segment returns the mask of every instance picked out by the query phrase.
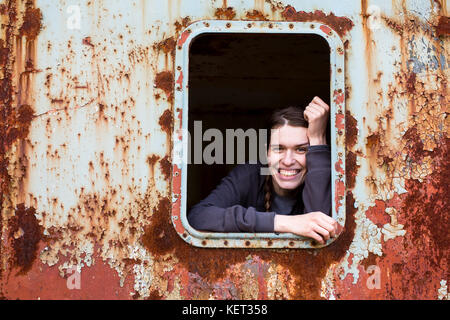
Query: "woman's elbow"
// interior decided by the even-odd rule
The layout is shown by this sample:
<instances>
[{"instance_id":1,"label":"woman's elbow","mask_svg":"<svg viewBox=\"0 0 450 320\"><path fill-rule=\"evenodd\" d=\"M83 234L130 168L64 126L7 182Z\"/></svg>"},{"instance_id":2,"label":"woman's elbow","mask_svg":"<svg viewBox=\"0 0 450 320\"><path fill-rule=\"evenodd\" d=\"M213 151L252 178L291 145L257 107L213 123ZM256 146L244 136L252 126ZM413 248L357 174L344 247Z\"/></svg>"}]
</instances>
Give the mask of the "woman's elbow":
<instances>
[{"instance_id":1,"label":"woman's elbow","mask_svg":"<svg viewBox=\"0 0 450 320\"><path fill-rule=\"evenodd\" d=\"M198 216L199 216L198 212L199 211L194 208L188 212L187 219L189 224L192 228L200 230L201 228L201 221Z\"/></svg>"}]
</instances>

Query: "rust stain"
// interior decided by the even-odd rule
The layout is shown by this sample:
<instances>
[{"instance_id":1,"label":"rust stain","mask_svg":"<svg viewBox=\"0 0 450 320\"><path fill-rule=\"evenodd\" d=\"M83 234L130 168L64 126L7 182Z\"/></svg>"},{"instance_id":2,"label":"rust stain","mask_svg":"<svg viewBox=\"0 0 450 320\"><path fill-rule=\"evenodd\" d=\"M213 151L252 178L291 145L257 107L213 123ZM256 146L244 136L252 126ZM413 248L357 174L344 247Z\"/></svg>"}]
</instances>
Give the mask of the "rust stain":
<instances>
[{"instance_id":1,"label":"rust stain","mask_svg":"<svg viewBox=\"0 0 450 320\"><path fill-rule=\"evenodd\" d=\"M173 88L174 82L173 73L169 71L163 71L158 73L157 73L155 78L154 83L156 87L163 90L167 96L169 102L173 102Z\"/></svg>"},{"instance_id":2,"label":"rust stain","mask_svg":"<svg viewBox=\"0 0 450 320\"><path fill-rule=\"evenodd\" d=\"M169 135L171 135L172 131L173 121L173 117L172 112L168 109L166 109L161 116L159 120L159 124L164 131Z\"/></svg>"},{"instance_id":3,"label":"rust stain","mask_svg":"<svg viewBox=\"0 0 450 320\"><path fill-rule=\"evenodd\" d=\"M177 43L174 37L170 37L168 38L163 40L153 45L153 49L159 52L159 51L163 51L166 54L171 54L173 58L175 55L175 51Z\"/></svg>"},{"instance_id":4,"label":"rust stain","mask_svg":"<svg viewBox=\"0 0 450 320\"><path fill-rule=\"evenodd\" d=\"M27 1L27 6L24 17L24 21L22 25L19 30L20 36L26 36L28 40L34 40L40 32L42 26L41 23L42 18L42 14L39 8L33 8L31 2Z\"/></svg>"},{"instance_id":5,"label":"rust stain","mask_svg":"<svg viewBox=\"0 0 450 320\"><path fill-rule=\"evenodd\" d=\"M173 115L171 110L167 109L166 109L160 117L158 122L164 132L166 132L166 154L170 154L170 153L172 149L172 143L171 136L172 138L173 120Z\"/></svg>"},{"instance_id":6,"label":"rust stain","mask_svg":"<svg viewBox=\"0 0 450 320\"><path fill-rule=\"evenodd\" d=\"M27 91L29 84L28 76L36 70L33 69L34 53L34 40L40 32L42 15L39 9L35 9L32 2L27 2L25 13L23 19L23 23L19 29L19 37L14 34L17 27L17 14L16 3L12 0L3 5L2 12L6 11L8 19L4 32L4 36L0 44L1 52L0 60L3 77L1 80L0 99L1 104L0 121L0 207L2 212L7 205L6 199L10 191L9 189L12 178L8 172L7 168L9 163L9 159L7 153L12 144L27 137L31 122L34 116L34 112L32 108L26 101L31 100L25 96L31 94ZM27 49L25 61L20 61L24 59L13 52L14 42L21 44L16 39L22 37L26 37L26 43ZM14 64L20 64L25 65L25 69L20 76L19 83L15 86L16 78L13 74ZM17 50L21 50L20 45Z\"/></svg>"},{"instance_id":7,"label":"rust stain","mask_svg":"<svg viewBox=\"0 0 450 320\"><path fill-rule=\"evenodd\" d=\"M271 8L271 11L274 12L279 11L283 11L285 8L282 2L275 1L271 0L265 0L265 2L269 4Z\"/></svg>"},{"instance_id":8,"label":"rust stain","mask_svg":"<svg viewBox=\"0 0 450 320\"><path fill-rule=\"evenodd\" d=\"M192 274L196 274L201 278L211 283L219 281L227 276L229 269L234 265L244 263L249 255L256 256L262 261L272 262L287 268L294 279L295 284L292 290L292 299L321 299L320 295L321 281L330 265L334 262L339 261L345 254L353 238L355 226L354 217L355 210L353 197L350 191L347 195L346 225L345 230L336 241L329 246L315 251L313 255L305 250L298 250L287 253L282 250L236 249L221 249L199 248L193 247L183 241L175 230L170 220L171 202L169 198L161 197L141 240L145 248L154 255L156 259L160 259L167 254L173 254L185 270Z\"/></svg>"},{"instance_id":9,"label":"rust stain","mask_svg":"<svg viewBox=\"0 0 450 320\"><path fill-rule=\"evenodd\" d=\"M408 221L405 227L410 230L411 245L425 242L427 238L432 241L426 244L431 245L438 251L436 265L446 266L443 270L448 270L448 261L445 260L449 255L450 251L448 244L450 240L448 231L449 217L447 213L450 204L447 189L450 184L450 158L447 156L450 151L450 138L443 138L433 152L428 153L432 158L433 167L432 173L428 176L425 184L413 179L406 180L406 188L409 192L404 195L403 206L401 211L401 216ZM413 148L410 150L411 158L423 157L423 151L418 154L414 154L420 147L420 142L411 142L419 145L419 148ZM434 252L431 247L427 252ZM445 263L441 265L440 262Z\"/></svg>"},{"instance_id":10,"label":"rust stain","mask_svg":"<svg viewBox=\"0 0 450 320\"><path fill-rule=\"evenodd\" d=\"M349 18L345 17L339 17L334 15L334 13L326 14L319 10L313 12L297 11L293 6L287 5L284 9L282 13L282 17L289 21L310 22L321 22L327 25L335 30L341 37L345 36L347 32L353 28L354 24Z\"/></svg>"},{"instance_id":11,"label":"rust stain","mask_svg":"<svg viewBox=\"0 0 450 320\"><path fill-rule=\"evenodd\" d=\"M181 23L180 21L176 21L174 24L176 33L178 33L187 27L191 22L191 20L189 16L188 16L181 19Z\"/></svg>"},{"instance_id":12,"label":"rust stain","mask_svg":"<svg viewBox=\"0 0 450 320\"><path fill-rule=\"evenodd\" d=\"M432 173L426 177L426 181L421 182L416 179L406 179L405 186L407 193L394 196L390 201L375 201L375 206L366 211L364 215L380 227L391 221L385 211L387 207L395 208L397 212L397 222L403 225L406 232L403 237L386 240L382 239L383 255L379 256L369 256L360 266L360 285L353 285L347 279L336 288L336 296L345 298L356 297L363 299L436 299L436 293L440 286L440 281L447 278L449 265L448 258L450 251L448 245L450 240L448 230L449 218L447 213L449 205L447 187L450 182L450 165L448 155L450 144L450 139L442 138L439 142L438 147L430 154L433 164ZM380 269L381 290L364 290L364 285L368 277L363 268L368 265L375 265ZM406 139L413 145L406 151L411 160L424 156L420 140L416 139L413 134L409 134ZM410 132L416 132L416 128L412 127ZM351 292L348 291L348 286L352 286Z\"/></svg>"},{"instance_id":13,"label":"rust stain","mask_svg":"<svg viewBox=\"0 0 450 320\"><path fill-rule=\"evenodd\" d=\"M221 8L217 8L214 14L214 15L217 19L228 20L232 20L236 15L236 11L231 7L225 7Z\"/></svg>"},{"instance_id":14,"label":"rust stain","mask_svg":"<svg viewBox=\"0 0 450 320\"><path fill-rule=\"evenodd\" d=\"M416 74L413 72L410 72L406 81L406 86L407 92L412 94L415 93L416 89L415 87L416 79Z\"/></svg>"},{"instance_id":15,"label":"rust stain","mask_svg":"<svg viewBox=\"0 0 450 320\"><path fill-rule=\"evenodd\" d=\"M3 68L6 64L8 60L9 50L5 45L5 43L3 39L0 39L0 67Z\"/></svg>"},{"instance_id":16,"label":"rust stain","mask_svg":"<svg viewBox=\"0 0 450 320\"><path fill-rule=\"evenodd\" d=\"M149 164L151 171L151 176L154 177L155 175L154 168L155 170L155 165L160 158L159 156L152 154L152 155L147 157L147 163Z\"/></svg>"},{"instance_id":17,"label":"rust stain","mask_svg":"<svg viewBox=\"0 0 450 320\"><path fill-rule=\"evenodd\" d=\"M151 294L147 297L147 300L162 300L163 298L163 297L157 290L153 290L149 293Z\"/></svg>"},{"instance_id":18,"label":"rust stain","mask_svg":"<svg viewBox=\"0 0 450 320\"><path fill-rule=\"evenodd\" d=\"M438 23L436 27L436 33L438 37L443 35L446 36L450 34L450 18L445 16L440 16L439 19Z\"/></svg>"},{"instance_id":19,"label":"rust stain","mask_svg":"<svg viewBox=\"0 0 450 320\"><path fill-rule=\"evenodd\" d=\"M345 121L346 141L346 146L348 149L352 149L355 145L357 141L358 130L357 126L357 122L355 118L352 115L349 110L346 110L345 115Z\"/></svg>"},{"instance_id":20,"label":"rust stain","mask_svg":"<svg viewBox=\"0 0 450 320\"><path fill-rule=\"evenodd\" d=\"M266 16L265 14L260 11L256 10L254 10L246 12L246 19L251 20L260 20L265 21L269 20Z\"/></svg>"},{"instance_id":21,"label":"rust stain","mask_svg":"<svg viewBox=\"0 0 450 320\"><path fill-rule=\"evenodd\" d=\"M161 170L165 180L167 180L171 178L172 164L168 155L167 155L161 159L160 162Z\"/></svg>"},{"instance_id":22,"label":"rust stain","mask_svg":"<svg viewBox=\"0 0 450 320\"><path fill-rule=\"evenodd\" d=\"M92 44L92 40L91 37L86 37L82 39L82 44L87 45L93 47L95 47L93 43Z\"/></svg>"},{"instance_id":23,"label":"rust stain","mask_svg":"<svg viewBox=\"0 0 450 320\"><path fill-rule=\"evenodd\" d=\"M350 190L351 190L355 187L356 177L359 167L359 165L357 165L357 155L351 151L347 151L346 160L345 167L346 165L346 188Z\"/></svg>"},{"instance_id":24,"label":"rust stain","mask_svg":"<svg viewBox=\"0 0 450 320\"><path fill-rule=\"evenodd\" d=\"M403 35L403 31L405 27L405 26L400 24L393 20L387 17L383 16L382 18L385 22L388 27L389 27L395 32L400 35Z\"/></svg>"},{"instance_id":25,"label":"rust stain","mask_svg":"<svg viewBox=\"0 0 450 320\"><path fill-rule=\"evenodd\" d=\"M2 4L2 14L7 14L8 20L4 30L4 38L1 43L1 69L3 76L0 83L0 106L1 110L0 115L0 236L3 229L3 211L7 204L7 196L9 189L11 178L7 168L9 163L6 153L10 145L11 138L7 139L10 126L16 126L17 117L12 113L13 95L14 91L12 81L12 74L10 64L12 60L12 54L14 31L14 24L16 20L16 9L11 1L6 4ZM0 244L0 254L4 255L3 250L3 244ZM3 265L0 268L0 279L2 278L3 272Z\"/></svg>"},{"instance_id":26,"label":"rust stain","mask_svg":"<svg viewBox=\"0 0 450 320\"><path fill-rule=\"evenodd\" d=\"M4 145L5 151L8 151L9 146L11 146L16 140L23 139L28 135L30 123L34 117L34 112L32 108L28 105L25 104L18 107L17 110L9 110L6 121L4 123L8 125L3 136L2 134L2 138Z\"/></svg>"},{"instance_id":27,"label":"rust stain","mask_svg":"<svg viewBox=\"0 0 450 320\"><path fill-rule=\"evenodd\" d=\"M15 215L8 221L9 229L9 238L12 243L13 253L13 265L19 269L18 274L23 274L30 270L37 256L38 243L43 239L43 229L40 225L35 215L36 212L34 208L26 208L23 204L19 204L15 210Z\"/></svg>"},{"instance_id":28,"label":"rust stain","mask_svg":"<svg viewBox=\"0 0 450 320\"><path fill-rule=\"evenodd\" d=\"M372 153L376 153L376 151L380 146L380 135L377 133L376 133L369 135L367 138L367 142L366 144L367 150L371 152Z\"/></svg>"}]
</instances>

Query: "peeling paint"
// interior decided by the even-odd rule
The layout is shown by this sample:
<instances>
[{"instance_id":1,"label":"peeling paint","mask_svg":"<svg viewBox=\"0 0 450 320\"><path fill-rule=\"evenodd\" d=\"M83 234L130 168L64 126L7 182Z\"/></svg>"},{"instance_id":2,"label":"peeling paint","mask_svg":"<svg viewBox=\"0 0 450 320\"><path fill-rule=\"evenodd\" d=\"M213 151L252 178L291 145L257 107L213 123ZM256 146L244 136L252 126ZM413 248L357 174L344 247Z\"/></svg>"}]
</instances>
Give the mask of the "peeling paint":
<instances>
[{"instance_id":1,"label":"peeling paint","mask_svg":"<svg viewBox=\"0 0 450 320\"><path fill-rule=\"evenodd\" d=\"M297 11L293 6L287 5L282 12L282 16L288 21L298 21L302 22L307 21L316 21L321 22L333 28L342 38L346 33L353 28L354 24L349 18L345 17L339 17L334 15L334 13L325 14L323 11L317 10L313 12Z\"/></svg>"}]
</instances>

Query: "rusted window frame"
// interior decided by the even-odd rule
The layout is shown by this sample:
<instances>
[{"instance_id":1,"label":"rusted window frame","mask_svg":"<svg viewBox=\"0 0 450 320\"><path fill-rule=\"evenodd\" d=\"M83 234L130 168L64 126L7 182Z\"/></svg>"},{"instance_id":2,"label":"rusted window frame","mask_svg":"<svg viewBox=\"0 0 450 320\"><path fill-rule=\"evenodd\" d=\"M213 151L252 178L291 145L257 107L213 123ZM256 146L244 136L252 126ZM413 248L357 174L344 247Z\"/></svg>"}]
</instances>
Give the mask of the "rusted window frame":
<instances>
[{"instance_id":1,"label":"rusted window frame","mask_svg":"<svg viewBox=\"0 0 450 320\"><path fill-rule=\"evenodd\" d=\"M183 132L187 132L188 122L188 73L190 44L194 38L203 33L281 33L314 34L321 36L328 42L330 49L330 110L332 161L332 215L343 228L345 221L345 116L344 46L340 37L331 27L320 23L301 22L244 21L202 20L189 25L181 34L177 41L177 47L175 61L175 76L173 148L172 158L173 162L172 189L172 209L171 216L173 224L177 232L183 240L192 245L200 247L233 248L318 248L326 246L334 242L336 238L328 240L324 245L317 244L310 239L287 233L222 233L198 231L190 226L187 219L186 204L187 178L187 151L188 141Z\"/></svg>"}]
</instances>

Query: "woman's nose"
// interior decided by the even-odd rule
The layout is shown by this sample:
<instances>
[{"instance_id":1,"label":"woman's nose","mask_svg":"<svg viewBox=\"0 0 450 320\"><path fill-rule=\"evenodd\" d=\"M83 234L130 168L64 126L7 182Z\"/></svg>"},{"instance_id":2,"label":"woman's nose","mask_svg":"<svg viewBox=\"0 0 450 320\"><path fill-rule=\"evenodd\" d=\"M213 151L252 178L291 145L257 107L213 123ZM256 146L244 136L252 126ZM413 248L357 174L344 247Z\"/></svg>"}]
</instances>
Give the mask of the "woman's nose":
<instances>
[{"instance_id":1,"label":"woman's nose","mask_svg":"<svg viewBox=\"0 0 450 320\"><path fill-rule=\"evenodd\" d=\"M282 161L284 165L289 166L295 163L295 159L294 158L291 150L287 150L285 153L283 158Z\"/></svg>"}]
</instances>

